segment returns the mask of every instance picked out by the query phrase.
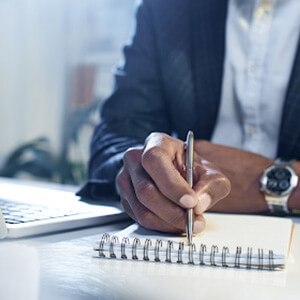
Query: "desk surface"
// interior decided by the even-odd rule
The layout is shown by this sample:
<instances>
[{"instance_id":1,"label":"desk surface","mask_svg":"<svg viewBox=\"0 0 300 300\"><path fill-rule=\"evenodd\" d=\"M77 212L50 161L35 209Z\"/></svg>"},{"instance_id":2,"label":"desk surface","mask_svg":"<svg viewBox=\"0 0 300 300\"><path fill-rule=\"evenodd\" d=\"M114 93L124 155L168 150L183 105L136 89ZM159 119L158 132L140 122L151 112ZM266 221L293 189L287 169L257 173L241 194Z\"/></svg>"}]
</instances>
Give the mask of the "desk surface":
<instances>
[{"instance_id":1,"label":"desk surface","mask_svg":"<svg viewBox=\"0 0 300 300\"><path fill-rule=\"evenodd\" d=\"M276 272L206 267L193 267L186 265L145 263L130 261L103 260L92 257L92 248L96 240L98 240L102 233L120 230L130 223L126 222L62 233L22 239L0 241L0 298L5 299L92 299L152 299L268 299L300 299L300 289L299 285L300 273L300 220L295 219L295 225L289 258L286 270Z\"/></svg>"}]
</instances>

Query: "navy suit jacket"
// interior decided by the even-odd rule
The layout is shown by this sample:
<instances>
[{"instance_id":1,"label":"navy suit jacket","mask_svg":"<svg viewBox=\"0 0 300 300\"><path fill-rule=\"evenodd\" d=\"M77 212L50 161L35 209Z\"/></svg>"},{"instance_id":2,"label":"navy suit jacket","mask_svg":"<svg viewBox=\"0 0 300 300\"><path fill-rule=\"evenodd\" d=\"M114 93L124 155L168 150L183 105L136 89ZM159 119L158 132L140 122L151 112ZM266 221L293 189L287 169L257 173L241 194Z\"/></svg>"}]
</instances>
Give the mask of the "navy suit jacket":
<instances>
[{"instance_id":1,"label":"navy suit jacket","mask_svg":"<svg viewBox=\"0 0 300 300\"><path fill-rule=\"evenodd\" d=\"M89 164L89 181L79 194L86 197L97 198L115 194L115 177L122 164L122 156L125 150L129 147L142 144L147 135L154 131L164 132L175 135L182 140L189 129L193 130L196 139L210 139L215 125L219 107L223 72L227 7L227 0L142 0L137 8L136 25L134 34L130 44L124 47L125 62L116 70L114 92L104 104L102 108L101 121L94 134L91 146L91 156ZM287 92L281 120L277 121L281 123L278 157L293 158L300 158L300 50L299 45Z\"/></svg>"}]
</instances>

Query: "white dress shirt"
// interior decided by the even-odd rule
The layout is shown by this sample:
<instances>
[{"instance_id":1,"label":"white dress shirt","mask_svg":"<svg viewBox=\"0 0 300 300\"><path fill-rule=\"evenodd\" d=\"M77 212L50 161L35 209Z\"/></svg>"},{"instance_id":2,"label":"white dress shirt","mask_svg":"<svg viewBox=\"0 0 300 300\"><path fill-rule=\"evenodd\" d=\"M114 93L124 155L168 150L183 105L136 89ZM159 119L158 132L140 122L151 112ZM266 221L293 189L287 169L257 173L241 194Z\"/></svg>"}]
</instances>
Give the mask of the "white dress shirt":
<instances>
[{"instance_id":1,"label":"white dress shirt","mask_svg":"<svg viewBox=\"0 0 300 300\"><path fill-rule=\"evenodd\" d=\"M270 158L275 158L277 151L282 110L296 52L300 31L300 0L229 0L228 13L226 27L226 44L221 101L217 122L212 138L212 142L242 149L260 154Z\"/></svg>"}]
</instances>

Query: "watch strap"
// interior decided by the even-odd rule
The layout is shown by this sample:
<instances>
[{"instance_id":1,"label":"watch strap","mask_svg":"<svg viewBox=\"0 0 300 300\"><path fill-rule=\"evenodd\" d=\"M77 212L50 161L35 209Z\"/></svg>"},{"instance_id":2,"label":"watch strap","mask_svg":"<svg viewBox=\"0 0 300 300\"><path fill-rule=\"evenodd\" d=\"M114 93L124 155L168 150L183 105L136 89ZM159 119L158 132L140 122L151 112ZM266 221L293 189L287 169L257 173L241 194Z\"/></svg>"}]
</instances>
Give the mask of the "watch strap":
<instances>
[{"instance_id":1,"label":"watch strap","mask_svg":"<svg viewBox=\"0 0 300 300\"><path fill-rule=\"evenodd\" d=\"M289 195L281 197L272 196L265 193L265 199L268 205L269 210L271 214L279 215L283 215L290 214L291 212L289 209L287 204L288 202Z\"/></svg>"}]
</instances>

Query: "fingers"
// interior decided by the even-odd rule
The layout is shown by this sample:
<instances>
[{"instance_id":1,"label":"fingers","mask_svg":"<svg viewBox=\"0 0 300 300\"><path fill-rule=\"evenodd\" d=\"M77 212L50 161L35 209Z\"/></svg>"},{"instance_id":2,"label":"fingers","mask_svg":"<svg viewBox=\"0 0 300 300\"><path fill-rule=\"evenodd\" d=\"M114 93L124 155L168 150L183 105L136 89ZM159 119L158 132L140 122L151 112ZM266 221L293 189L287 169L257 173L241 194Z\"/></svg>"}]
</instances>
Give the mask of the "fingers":
<instances>
[{"instance_id":1,"label":"fingers","mask_svg":"<svg viewBox=\"0 0 300 300\"><path fill-rule=\"evenodd\" d=\"M195 210L194 213L194 233L199 233L203 231L205 229L206 223L205 219L202 213L200 214L195 213Z\"/></svg>"},{"instance_id":2,"label":"fingers","mask_svg":"<svg viewBox=\"0 0 300 300\"><path fill-rule=\"evenodd\" d=\"M194 207L196 213L199 215L212 205L221 199L227 196L230 191L230 182L215 166L207 161L203 160L195 153L194 174L194 184L193 189L189 186L181 171L178 167L183 165L182 159L183 155L184 143L178 140L162 134L154 133L149 136L146 141L142 158L142 165L146 171L154 181L159 191L169 199L178 205L184 208L190 208Z\"/></svg>"},{"instance_id":3,"label":"fingers","mask_svg":"<svg viewBox=\"0 0 300 300\"><path fill-rule=\"evenodd\" d=\"M132 168L130 173L134 188L136 196L142 204L146 207L152 212L167 223L177 228L177 231L182 231L184 228L184 224L185 210L171 201L162 194L158 189L155 184L146 172L145 172L141 166L139 169L134 171Z\"/></svg>"},{"instance_id":4,"label":"fingers","mask_svg":"<svg viewBox=\"0 0 300 300\"><path fill-rule=\"evenodd\" d=\"M119 188L122 204L127 213L137 222L143 226L151 229L168 232L183 232L185 227L184 222L184 209L175 204L161 194L147 173L143 169L140 162L142 151L139 149L132 149L127 151L124 157L124 170L121 171L117 178L117 184Z\"/></svg>"},{"instance_id":5,"label":"fingers","mask_svg":"<svg viewBox=\"0 0 300 300\"><path fill-rule=\"evenodd\" d=\"M163 134L157 134L153 133L147 138L141 162L143 167L155 183L160 192L167 198L184 208L191 208L195 206L198 201L196 193L193 190L188 184L182 174L182 169L177 166L183 166L182 158L183 158L184 143L183 142Z\"/></svg>"},{"instance_id":6,"label":"fingers","mask_svg":"<svg viewBox=\"0 0 300 300\"><path fill-rule=\"evenodd\" d=\"M220 200L224 198L229 194L231 186L228 178L223 175L218 169L209 162L205 160L202 160L201 164L197 163L195 164L194 173L195 182L194 189L199 197L199 202L194 209L196 213L201 214Z\"/></svg>"}]
</instances>

